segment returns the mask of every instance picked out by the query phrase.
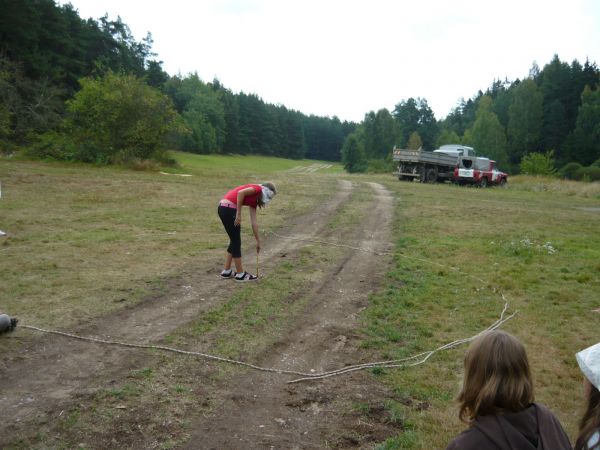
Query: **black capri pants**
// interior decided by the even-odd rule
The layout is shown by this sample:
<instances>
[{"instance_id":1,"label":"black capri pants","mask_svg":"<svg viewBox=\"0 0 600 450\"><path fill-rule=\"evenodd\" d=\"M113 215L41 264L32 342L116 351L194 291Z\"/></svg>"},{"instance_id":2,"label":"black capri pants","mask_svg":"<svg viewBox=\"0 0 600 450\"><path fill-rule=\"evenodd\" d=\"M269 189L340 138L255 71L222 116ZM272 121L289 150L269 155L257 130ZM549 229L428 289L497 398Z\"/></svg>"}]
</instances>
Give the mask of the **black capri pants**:
<instances>
[{"instance_id":1,"label":"black capri pants","mask_svg":"<svg viewBox=\"0 0 600 450\"><path fill-rule=\"evenodd\" d=\"M236 209L219 205L218 210L218 214L230 239L230 243L226 251L231 254L235 258L241 258L241 226L235 226L234 224L237 211Z\"/></svg>"}]
</instances>

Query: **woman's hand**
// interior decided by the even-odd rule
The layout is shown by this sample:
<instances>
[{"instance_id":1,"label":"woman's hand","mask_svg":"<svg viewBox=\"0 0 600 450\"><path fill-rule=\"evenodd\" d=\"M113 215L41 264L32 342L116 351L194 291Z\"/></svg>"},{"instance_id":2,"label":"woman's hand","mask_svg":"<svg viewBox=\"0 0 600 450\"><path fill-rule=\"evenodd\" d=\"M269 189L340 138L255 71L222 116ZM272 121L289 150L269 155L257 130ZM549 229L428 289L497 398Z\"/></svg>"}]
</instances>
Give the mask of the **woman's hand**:
<instances>
[{"instance_id":1,"label":"woman's hand","mask_svg":"<svg viewBox=\"0 0 600 450\"><path fill-rule=\"evenodd\" d=\"M261 244L259 239L257 239L256 242L256 250L257 254L260 253L261 248Z\"/></svg>"},{"instance_id":2,"label":"woman's hand","mask_svg":"<svg viewBox=\"0 0 600 450\"><path fill-rule=\"evenodd\" d=\"M237 227L241 225L241 213L239 209L238 210L237 214L236 212L236 217L233 225Z\"/></svg>"}]
</instances>

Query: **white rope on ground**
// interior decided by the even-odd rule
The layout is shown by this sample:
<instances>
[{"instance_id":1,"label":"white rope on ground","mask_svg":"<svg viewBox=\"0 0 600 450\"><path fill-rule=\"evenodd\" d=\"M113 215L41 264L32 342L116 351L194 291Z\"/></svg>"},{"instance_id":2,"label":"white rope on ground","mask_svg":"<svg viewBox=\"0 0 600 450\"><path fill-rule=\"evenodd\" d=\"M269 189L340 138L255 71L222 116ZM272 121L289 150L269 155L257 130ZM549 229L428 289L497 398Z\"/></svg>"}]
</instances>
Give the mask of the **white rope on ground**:
<instances>
[{"instance_id":1,"label":"white rope on ground","mask_svg":"<svg viewBox=\"0 0 600 450\"><path fill-rule=\"evenodd\" d=\"M176 348L159 345L145 344L138 344L104 339L92 337L82 336L70 333L60 331L45 329L30 325L21 325L19 327L49 334L53 334L89 342L134 348L160 350L186 355L195 356L199 356L204 358L243 366L262 371L283 374L287 374L310 377L312 374L296 371L261 367L252 364L227 358L212 355L200 352L182 350Z\"/></svg>"},{"instance_id":2,"label":"white rope on ground","mask_svg":"<svg viewBox=\"0 0 600 450\"><path fill-rule=\"evenodd\" d=\"M484 333L498 328L517 314L517 310L505 318L504 316L508 308L508 303L502 293L501 295L505 303L499 319L488 327L474 336L453 341L428 352L424 352L408 357L400 359L352 365L331 371L316 373L308 373L290 370L264 367L241 361L193 351L188 351L160 345L144 344L139 344L82 336L71 333L41 328L30 325L20 325L23 328L49 334L53 334L89 342L133 348L159 350L191 356L197 356L207 359L238 365L265 372L280 374L296 375L302 377L287 382L294 383L318 380L346 374L360 370L379 368L395 368L416 366L424 363L435 354L441 351L450 349L472 341ZM323 245L342 247L381 255L392 255L388 252L377 252L373 250L348 245L310 239L285 236L269 231L268 233L283 239L297 240L311 242ZM403 257L437 265L446 268L459 271L461 269L448 266L421 258L411 257L399 254ZM461 272L485 284L480 278Z\"/></svg>"},{"instance_id":3,"label":"white rope on ground","mask_svg":"<svg viewBox=\"0 0 600 450\"><path fill-rule=\"evenodd\" d=\"M411 367L423 364L432 356L440 351L447 350L472 341L483 334L498 328L507 321L511 319L519 311L516 311L505 318L503 317L509 305L505 304L502 314L500 319L486 329L471 337L457 340L443 345L433 350L414 355L406 358L372 363L367 363L353 366L349 366L339 369L319 374L311 374L311 376L288 381L288 384L296 383L306 381L311 381L323 379L335 376L341 375L360 370L379 368L392 368ZM417 362L409 362L419 359Z\"/></svg>"},{"instance_id":4,"label":"white rope on ground","mask_svg":"<svg viewBox=\"0 0 600 450\"><path fill-rule=\"evenodd\" d=\"M144 344L139 344L82 336L71 333L46 329L30 325L21 325L21 328L29 329L48 334L53 334L89 342L133 348L159 350L191 356L198 356L203 358L242 366L261 371L279 374L286 374L300 376L299 378L287 382L291 384L306 381L313 381L343 375L354 371L377 368L395 368L416 366L424 363L432 356L438 352L456 347L462 344L470 342L485 332L497 329L504 323L512 318L517 312L513 313L505 318L504 315L508 307L506 303L499 319L483 331L471 337L453 341L428 352L424 352L413 356L401 359L353 365L330 371L318 373L311 373L282 369L263 367L237 360L211 355L206 353L184 350L160 345ZM408 362L421 358L418 362L411 363Z\"/></svg>"}]
</instances>

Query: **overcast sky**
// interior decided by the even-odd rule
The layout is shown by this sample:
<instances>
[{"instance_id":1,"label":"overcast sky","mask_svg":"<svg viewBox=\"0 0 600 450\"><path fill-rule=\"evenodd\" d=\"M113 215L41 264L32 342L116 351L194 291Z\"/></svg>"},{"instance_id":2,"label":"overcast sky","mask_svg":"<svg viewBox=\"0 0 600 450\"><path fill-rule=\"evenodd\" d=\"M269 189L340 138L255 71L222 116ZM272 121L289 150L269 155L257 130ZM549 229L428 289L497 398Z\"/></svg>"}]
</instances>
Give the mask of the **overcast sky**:
<instances>
[{"instance_id":1,"label":"overcast sky","mask_svg":"<svg viewBox=\"0 0 600 450\"><path fill-rule=\"evenodd\" d=\"M82 18L98 18L107 13L111 20L120 15L138 41L151 31L154 41L153 47L168 74L196 72L206 83L216 78L234 92L255 93L265 101L319 116L337 116L343 120L362 121L366 113L384 108L392 111L396 104L411 97L425 98L439 120L445 117L461 98L468 99L497 79L526 78L534 61L542 68L557 53L562 61L600 62L600 0L408 0L70 0Z\"/></svg>"}]
</instances>

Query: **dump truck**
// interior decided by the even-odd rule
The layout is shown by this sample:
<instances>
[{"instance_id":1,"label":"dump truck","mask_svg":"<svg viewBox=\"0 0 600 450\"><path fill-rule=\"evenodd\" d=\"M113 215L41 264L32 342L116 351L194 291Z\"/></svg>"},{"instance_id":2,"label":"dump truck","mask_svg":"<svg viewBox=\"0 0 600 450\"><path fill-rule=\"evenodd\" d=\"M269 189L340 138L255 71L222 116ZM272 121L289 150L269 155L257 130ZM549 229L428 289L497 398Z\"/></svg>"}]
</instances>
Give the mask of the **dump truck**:
<instances>
[{"instance_id":1,"label":"dump truck","mask_svg":"<svg viewBox=\"0 0 600 450\"><path fill-rule=\"evenodd\" d=\"M397 165L397 172L393 173L397 175L399 180L411 181L415 179L425 183L432 183L438 181L453 180L455 170L460 156L475 156L475 150L471 147L455 144L447 144L433 151L429 151L404 149L393 149L393 160Z\"/></svg>"}]
</instances>

